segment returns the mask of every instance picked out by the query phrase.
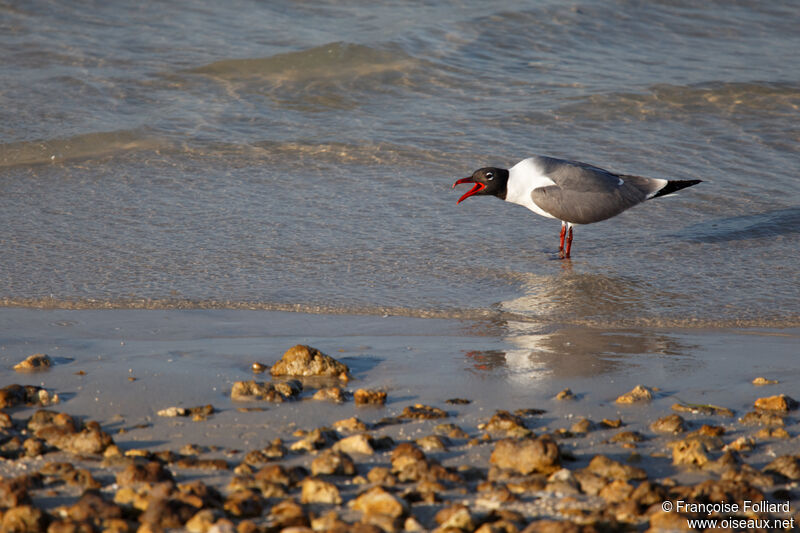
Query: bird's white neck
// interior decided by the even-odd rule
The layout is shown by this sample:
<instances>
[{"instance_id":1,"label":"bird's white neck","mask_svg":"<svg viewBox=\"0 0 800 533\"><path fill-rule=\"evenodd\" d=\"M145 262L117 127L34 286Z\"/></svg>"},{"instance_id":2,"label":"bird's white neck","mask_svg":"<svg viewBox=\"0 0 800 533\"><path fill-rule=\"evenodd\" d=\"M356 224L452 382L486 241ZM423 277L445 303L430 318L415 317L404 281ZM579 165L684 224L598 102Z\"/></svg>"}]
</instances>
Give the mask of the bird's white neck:
<instances>
[{"instance_id":1,"label":"bird's white neck","mask_svg":"<svg viewBox=\"0 0 800 533\"><path fill-rule=\"evenodd\" d=\"M505 200L514 203L521 205L544 217L556 218L543 210L532 201L531 193L535 189L556 184L553 181L542 173L542 169L536 162L534 158L529 158L521 161L509 169L509 178L507 184L507 194Z\"/></svg>"}]
</instances>

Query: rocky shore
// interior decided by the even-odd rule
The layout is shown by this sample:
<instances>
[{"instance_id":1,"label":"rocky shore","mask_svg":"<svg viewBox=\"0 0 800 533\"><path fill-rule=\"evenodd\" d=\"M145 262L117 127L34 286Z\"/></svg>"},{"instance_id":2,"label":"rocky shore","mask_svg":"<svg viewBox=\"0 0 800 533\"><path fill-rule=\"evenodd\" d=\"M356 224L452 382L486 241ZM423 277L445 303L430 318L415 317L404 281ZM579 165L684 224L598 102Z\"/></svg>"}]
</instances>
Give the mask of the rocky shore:
<instances>
[{"instance_id":1,"label":"rocky shore","mask_svg":"<svg viewBox=\"0 0 800 533\"><path fill-rule=\"evenodd\" d=\"M149 448L118 447L116 434L101 423L72 416L59 391L31 385L6 384L0 391L0 438L0 530L9 532L158 531L224 532L383 531L496 532L691 531L689 519L728 519L735 529L788 530L800 520L797 507L800 455L781 453L767 462L751 459L772 442L797 442L796 400L781 391L778 381L758 377L752 386L770 389L744 414L723 406L677 403L650 421L637 416L599 419L579 415L568 420L548 418L549 404L488 413L478 424L464 424L471 397L444 399L440 405L410 404L395 408L384 390L353 387L348 366L312 347L297 345L273 364L253 361L253 379L235 382L229 392L239 411L245 413L268 409L271 417L293 402L342 404L350 415L319 427L298 428L253 449L221 448L201 441L171 449L169 441ZM212 403L192 407L164 406L153 425L175 418L208 425L218 413ZM649 404L660 391L643 385L621 393L615 402L634 413L638 406ZM18 372L47 372L53 361L43 354L36 354L14 369ZM566 390L550 401L554 405L572 402L575 412L581 413L581 394ZM710 507L721 502L735 503L738 509Z\"/></svg>"}]
</instances>

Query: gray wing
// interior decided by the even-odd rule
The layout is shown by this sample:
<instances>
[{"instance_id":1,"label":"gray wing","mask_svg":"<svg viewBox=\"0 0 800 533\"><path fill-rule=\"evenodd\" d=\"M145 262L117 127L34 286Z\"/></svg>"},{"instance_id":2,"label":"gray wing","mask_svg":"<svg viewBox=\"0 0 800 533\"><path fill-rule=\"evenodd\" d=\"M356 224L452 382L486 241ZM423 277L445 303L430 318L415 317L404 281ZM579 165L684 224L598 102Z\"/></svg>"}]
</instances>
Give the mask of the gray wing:
<instances>
[{"instance_id":1,"label":"gray wing","mask_svg":"<svg viewBox=\"0 0 800 533\"><path fill-rule=\"evenodd\" d=\"M620 175L584 163L542 157L537 159L543 169L543 173L556 184L535 189L531 193L532 201L556 218L570 223L585 224L601 221L614 216L647 199L648 195L660 187L658 180L634 176Z\"/></svg>"}]
</instances>

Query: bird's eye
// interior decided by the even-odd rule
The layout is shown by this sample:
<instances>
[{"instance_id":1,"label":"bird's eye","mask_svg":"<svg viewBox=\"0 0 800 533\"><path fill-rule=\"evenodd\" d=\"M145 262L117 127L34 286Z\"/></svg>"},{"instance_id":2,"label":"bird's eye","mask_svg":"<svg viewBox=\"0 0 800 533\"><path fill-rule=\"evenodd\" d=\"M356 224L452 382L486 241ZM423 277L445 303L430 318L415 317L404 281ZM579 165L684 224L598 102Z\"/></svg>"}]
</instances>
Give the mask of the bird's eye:
<instances>
[{"instance_id":1,"label":"bird's eye","mask_svg":"<svg viewBox=\"0 0 800 533\"><path fill-rule=\"evenodd\" d=\"M494 177L493 173L489 172L486 174L486 178L489 180L493 180L494 178Z\"/></svg>"}]
</instances>

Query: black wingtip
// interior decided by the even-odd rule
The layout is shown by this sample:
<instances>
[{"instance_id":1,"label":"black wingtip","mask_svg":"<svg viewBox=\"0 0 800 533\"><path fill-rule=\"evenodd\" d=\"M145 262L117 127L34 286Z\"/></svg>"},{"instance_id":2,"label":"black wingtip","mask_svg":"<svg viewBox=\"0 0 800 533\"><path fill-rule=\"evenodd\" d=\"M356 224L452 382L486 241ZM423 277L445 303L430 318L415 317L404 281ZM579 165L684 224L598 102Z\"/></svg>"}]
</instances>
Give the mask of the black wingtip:
<instances>
[{"instance_id":1,"label":"black wingtip","mask_svg":"<svg viewBox=\"0 0 800 533\"><path fill-rule=\"evenodd\" d=\"M703 180L696 179L692 180L669 180L666 185L655 194L651 198L656 198L662 196L668 195L680 190L697 184L702 182Z\"/></svg>"}]
</instances>

